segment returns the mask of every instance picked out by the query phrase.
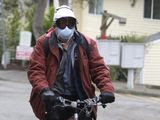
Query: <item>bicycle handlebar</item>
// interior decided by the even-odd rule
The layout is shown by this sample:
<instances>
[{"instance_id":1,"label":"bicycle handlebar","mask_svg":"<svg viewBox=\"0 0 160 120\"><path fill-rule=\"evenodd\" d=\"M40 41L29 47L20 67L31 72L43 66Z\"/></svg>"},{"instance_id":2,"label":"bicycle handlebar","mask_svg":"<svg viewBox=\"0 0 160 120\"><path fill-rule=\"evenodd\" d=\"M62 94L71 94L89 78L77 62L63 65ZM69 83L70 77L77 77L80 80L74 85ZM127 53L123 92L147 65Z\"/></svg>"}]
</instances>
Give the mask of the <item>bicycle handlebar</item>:
<instances>
[{"instance_id":1,"label":"bicycle handlebar","mask_svg":"<svg viewBox=\"0 0 160 120\"><path fill-rule=\"evenodd\" d=\"M102 98L98 97L95 97L86 99L82 101L78 100L77 101L73 101L66 99L62 97L57 97L57 100L64 105L62 106L65 107L71 107L76 108L80 106L85 106L90 107L99 105L97 104L100 103L100 99ZM101 104L101 105L104 109L106 106L105 104Z\"/></svg>"},{"instance_id":2,"label":"bicycle handlebar","mask_svg":"<svg viewBox=\"0 0 160 120\"><path fill-rule=\"evenodd\" d=\"M74 116L74 120L78 120L78 117L82 112L85 113L86 116L90 117L93 110L94 106L102 106L104 109L106 106L106 104L103 104L99 101L101 101L101 97L96 97L90 98L80 101L81 100L73 101L72 101L68 99L66 99L62 97L57 97L57 102L61 103L54 106L53 107L53 108L60 107L70 107L75 109ZM102 104L97 104L100 103ZM79 110L79 114L78 112Z\"/></svg>"}]
</instances>

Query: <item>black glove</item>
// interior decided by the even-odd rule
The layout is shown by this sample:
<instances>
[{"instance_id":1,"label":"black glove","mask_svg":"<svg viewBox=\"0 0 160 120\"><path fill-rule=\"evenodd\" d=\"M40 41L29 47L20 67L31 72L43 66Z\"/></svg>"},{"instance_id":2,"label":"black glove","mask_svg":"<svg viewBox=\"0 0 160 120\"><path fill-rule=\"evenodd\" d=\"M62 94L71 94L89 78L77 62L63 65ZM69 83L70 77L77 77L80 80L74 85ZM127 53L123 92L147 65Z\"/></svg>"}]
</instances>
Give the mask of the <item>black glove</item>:
<instances>
[{"instance_id":1,"label":"black glove","mask_svg":"<svg viewBox=\"0 0 160 120\"><path fill-rule=\"evenodd\" d=\"M54 103L57 99L57 98L54 93L53 91L48 88L44 88L40 93L42 99L45 104L49 105L53 105Z\"/></svg>"},{"instance_id":2,"label":"black glove","mask_svg":"<svg viewBox=\"0 0 160 120\"><path fill-rule=\"evenodd\" d=\"M107 103L111 103L115 101L115 97L113 93L105 92L103 93L101 93L100 96L100 102L104 103L103 104Z\"/></svg>"}]
</instances>

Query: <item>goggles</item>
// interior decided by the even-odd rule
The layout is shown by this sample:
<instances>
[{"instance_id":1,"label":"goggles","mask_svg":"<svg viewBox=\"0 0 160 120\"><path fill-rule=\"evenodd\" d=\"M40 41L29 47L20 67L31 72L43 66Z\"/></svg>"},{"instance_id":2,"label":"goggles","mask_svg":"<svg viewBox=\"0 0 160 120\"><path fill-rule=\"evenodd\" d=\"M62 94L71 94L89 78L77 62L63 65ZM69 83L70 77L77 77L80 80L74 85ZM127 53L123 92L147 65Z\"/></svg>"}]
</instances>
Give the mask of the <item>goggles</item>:
<instances>
[{"instance_id":1,"label":"goggles","mask_svg":"<svg viewBox=\"0 0 160 120\"><path fill-rule=\"evenodd\" d=\"M61 29L63 29L67 26L69 27L67 28L73 29L71 28L75 27L76 23L76 19L75 19L71 17L63 17L65 18L61 18L56 21L56 26Z\"/></svg>"}]
</instances>

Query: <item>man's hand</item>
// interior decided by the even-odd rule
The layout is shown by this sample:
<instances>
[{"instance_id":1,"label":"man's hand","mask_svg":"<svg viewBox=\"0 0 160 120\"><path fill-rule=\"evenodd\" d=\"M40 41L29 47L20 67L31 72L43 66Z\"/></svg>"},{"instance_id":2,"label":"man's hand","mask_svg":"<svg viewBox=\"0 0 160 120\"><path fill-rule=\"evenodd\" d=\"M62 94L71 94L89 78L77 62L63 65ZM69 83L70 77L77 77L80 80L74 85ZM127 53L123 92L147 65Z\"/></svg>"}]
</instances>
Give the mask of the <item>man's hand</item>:
<instances>
[{"instance_id":1,"label":"man's hand","mask_svg":"<svg viewBox=\"0 0 160 120\"><path fill-rule=\"evenodd\" d=\"M115 97L113 93L105 92L103 93L101 93L100 96L100 100L103 104L107 103L111 103L115 101Z\"/></svg>"},{"instance_id":2,"label":"man's hand","mask_svg":"<svg viewBox=\"0 0 160 120\"><path fill-rule=\"evenodd\" d=\"M40 94L42 99L45 104L50 105L54 104L55 100L56 102L56 97L53 91L48 88L44 88L41 92Z\"/></svg>"}]
</instances>

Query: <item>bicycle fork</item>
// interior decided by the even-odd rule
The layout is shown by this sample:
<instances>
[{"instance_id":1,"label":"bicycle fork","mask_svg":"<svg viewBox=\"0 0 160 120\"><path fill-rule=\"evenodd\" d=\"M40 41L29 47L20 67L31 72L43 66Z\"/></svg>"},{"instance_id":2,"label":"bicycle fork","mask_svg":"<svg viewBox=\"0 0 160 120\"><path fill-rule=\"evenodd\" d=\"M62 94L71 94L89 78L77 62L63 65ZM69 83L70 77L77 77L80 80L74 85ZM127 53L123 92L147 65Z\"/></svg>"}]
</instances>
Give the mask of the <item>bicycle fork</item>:
<instances>
[{"instance_id":1,"label":"bicycle fork","mask_svg":"<svg viewBox=\"0 0 160 120\"><path fill-rule=\"evenodd\" d=\"M78 120L78 113L77 109L75 109L74 118L74 120ZM76 108L78 106L77 102L73 102L72 105L73 106Z\"/></svg>"},{"instance_id":2,"label":"bicycle fork","mask_svg":"<svg viewBox=\"0 0 160 120\"><path fill-rule=\"evenodd\" d=\"M77 110L74 114L74 120L78 120L78 115Z\"/></svg>"}]
</instances>

